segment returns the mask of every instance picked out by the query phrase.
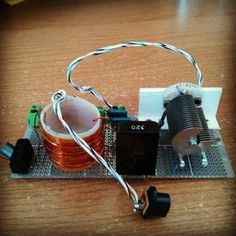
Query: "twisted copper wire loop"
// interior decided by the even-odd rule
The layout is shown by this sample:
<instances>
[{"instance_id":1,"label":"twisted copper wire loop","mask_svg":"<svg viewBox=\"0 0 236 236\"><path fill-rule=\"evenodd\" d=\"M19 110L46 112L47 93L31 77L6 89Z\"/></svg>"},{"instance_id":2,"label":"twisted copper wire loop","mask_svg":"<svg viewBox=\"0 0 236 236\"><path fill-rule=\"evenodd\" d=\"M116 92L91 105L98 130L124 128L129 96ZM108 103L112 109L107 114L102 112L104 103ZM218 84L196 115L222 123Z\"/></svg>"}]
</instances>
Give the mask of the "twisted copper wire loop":
<instances>
[{"instance_id":1,"label":"twisted copper wire loop","mask_svg":"<svg viewBox=\"0 0 236 236\"><path fill-rule=\"evenodd\" d=\"M44 142L45 149L49 157L56 165L60 169L64 171L82 171L87 169L93 166L97 162L93 158L89 156L89 154L82 149L73 139L67 139L57 138L49 134L43 129L42 125L40 125L40 128ZM102 155L104 151L104 128L102 122L97 131L93 134L89 136L84 138L87 143L100 154Z\"/></svg>"}]
</instances>

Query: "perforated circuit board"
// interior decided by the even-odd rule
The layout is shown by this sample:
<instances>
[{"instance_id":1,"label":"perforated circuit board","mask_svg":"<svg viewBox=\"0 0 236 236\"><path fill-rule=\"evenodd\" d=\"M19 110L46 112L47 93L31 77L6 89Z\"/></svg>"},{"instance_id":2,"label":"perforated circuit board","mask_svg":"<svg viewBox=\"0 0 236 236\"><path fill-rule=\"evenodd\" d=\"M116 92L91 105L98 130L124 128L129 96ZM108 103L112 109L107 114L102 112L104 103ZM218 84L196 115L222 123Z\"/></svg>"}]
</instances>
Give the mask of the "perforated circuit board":
<instances>
[{"instance_id":1,"label":"perforated circuit board","mask_svg":"<svg viewBox=\"0 0 236 236\"><path fill-rule=\"evenodd\" d=\"M234 177L234 173L223 143L220 134L219 130L210 130L213 138L216 141L207 152L208 166L204 167L201 164L201 156L186 156L185 161L186 165L183 169L179 167L179 160L171 145L170 133L166 130L161 130L160 136L160 140L158 148L158 152L155 175L151 176L126 176L130 178L230 178ZM79 172L67 172L59 170L50 159L49 159L42 143L37 136L34 128L28 127L25 132L24 137L29 139L34 147L36 158L34 162L31 165L29 173L24 175L12 174L12 178L109 178L113 176L104 168L98 164L85 171ZM111 166L116 169L116 148L114 144L116 143L116 132L109 128L110 124L105 124L105 148L104 157ZM39 136L41 132L38 130Z\"/></svg>"}]
</instances>

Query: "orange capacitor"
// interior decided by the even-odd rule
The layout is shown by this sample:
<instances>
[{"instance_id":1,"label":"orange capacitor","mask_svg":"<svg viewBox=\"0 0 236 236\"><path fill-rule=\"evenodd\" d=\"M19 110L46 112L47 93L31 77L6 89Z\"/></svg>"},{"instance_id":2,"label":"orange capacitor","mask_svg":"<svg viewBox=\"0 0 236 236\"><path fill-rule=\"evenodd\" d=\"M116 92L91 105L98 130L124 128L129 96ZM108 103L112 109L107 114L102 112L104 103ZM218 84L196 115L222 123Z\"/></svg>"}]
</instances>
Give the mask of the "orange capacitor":
<instances>
[{"instance_id":1,"label":"orange capacitor","mask_svg":"<svg viewBox=\"0 0 236 236\"><path fill-rule=\"evenodd\" d=\"M52 103L50 103L42 111L40 119L40 127L46 151L49 157L55 164L58 168L64 171L83 171L94 165L97 162L75 142L62 125L54 112ZM93 148L100 154L102 154L104 150L104 133L103 124L100 118L100 114L96 106L85 100L77 97L68 96L66 100L61 105L61 109L63 118L68 124L74 130Z\"/></svg>"}]
</instances>

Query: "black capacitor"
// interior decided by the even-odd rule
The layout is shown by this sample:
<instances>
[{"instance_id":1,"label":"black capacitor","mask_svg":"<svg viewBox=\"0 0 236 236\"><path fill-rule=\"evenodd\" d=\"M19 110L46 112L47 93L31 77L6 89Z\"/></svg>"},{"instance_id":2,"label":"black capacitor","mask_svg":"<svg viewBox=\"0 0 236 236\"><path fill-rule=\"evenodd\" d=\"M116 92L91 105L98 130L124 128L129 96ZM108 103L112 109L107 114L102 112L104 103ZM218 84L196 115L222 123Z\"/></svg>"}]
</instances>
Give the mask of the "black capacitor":
<instances>
[{"instance_id":1,"label":"black capacitor","mask_svg":"<svg viewBox=\"0 0 236 236\"><path fill-rule=\"evenodd\" d=\"M155 171L157 155L158 150L159 132L159 128L158 123L151 121L128 121L126 122L121 122L117 123L116 154L116 169L118 173L126 175L155 175Z\"/></svg>"}]
</instances>

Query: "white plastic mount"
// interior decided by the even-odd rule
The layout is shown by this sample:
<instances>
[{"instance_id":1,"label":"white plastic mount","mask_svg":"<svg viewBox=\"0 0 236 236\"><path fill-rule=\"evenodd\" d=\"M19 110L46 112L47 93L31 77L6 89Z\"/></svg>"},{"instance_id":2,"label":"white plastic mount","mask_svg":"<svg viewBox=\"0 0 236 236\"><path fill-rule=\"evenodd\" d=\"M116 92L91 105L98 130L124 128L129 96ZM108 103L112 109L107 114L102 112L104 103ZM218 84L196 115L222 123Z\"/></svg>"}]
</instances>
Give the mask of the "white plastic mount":
<instances>
[{"instance_id":1,"label":"white plastic mount","mask_svg":"<svg viewBox=\"0 0 236 236\"><path fill-rule=\"evenodd\" d=\"M158 122L160 119L165 109L164 107L164 103L166 99L166 88L140 88L139 93L139 106L138 119L142 121L148 120L152 120ZM208 87L204 88L201 88L201 97L202 101L201 106L203 109L205 117L208 121L208 125L209 129L220 129L216 116L221 96L222 92L222 88L218 87ZM166 121L162 129L168 129L168 125Z\"/></svg>"}]
</instances>

